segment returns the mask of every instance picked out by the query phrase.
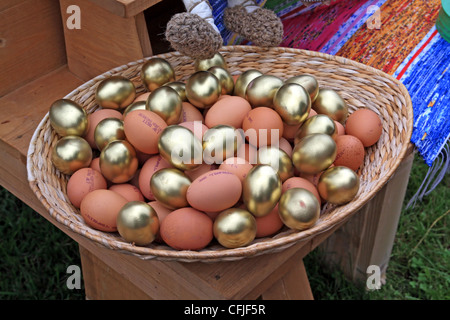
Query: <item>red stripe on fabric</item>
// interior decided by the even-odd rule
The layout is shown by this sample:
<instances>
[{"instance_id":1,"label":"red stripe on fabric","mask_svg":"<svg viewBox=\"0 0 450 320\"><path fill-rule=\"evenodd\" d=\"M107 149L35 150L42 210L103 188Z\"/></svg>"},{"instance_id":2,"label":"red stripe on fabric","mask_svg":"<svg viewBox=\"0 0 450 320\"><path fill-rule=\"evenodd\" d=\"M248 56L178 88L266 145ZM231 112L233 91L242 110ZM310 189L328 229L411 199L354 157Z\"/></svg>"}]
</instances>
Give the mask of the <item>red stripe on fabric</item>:
<instances>
[{"instance_id":1,"label":"red stripe on fabric","mask_svg":"<svg viewBox=\"0 0 450 320\"><path fill-rule=\"evenodd\" d=\"M421 47L413 56L408 62L402 70L397 77L397 80L400 80L406 71L413 62L417 57L430 42L438 32L436 29L429 38Z\"/></svg>"}]
</instances>

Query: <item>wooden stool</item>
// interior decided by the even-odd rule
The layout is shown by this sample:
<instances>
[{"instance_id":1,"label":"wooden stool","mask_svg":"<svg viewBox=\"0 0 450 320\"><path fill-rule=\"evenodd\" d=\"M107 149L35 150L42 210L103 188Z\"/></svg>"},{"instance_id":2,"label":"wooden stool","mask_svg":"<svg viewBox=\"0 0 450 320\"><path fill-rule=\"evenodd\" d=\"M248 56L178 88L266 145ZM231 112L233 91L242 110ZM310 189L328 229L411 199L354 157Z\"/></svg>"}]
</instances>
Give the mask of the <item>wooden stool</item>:
<instances>
[{"instance_id":1,"label":"wooden stool","mask_svg":"<svg viewBox=\"0 0 450 320\"><path fill-rule=\"evenodd\" d=\"M88 80L112 68L153 54L149 24L145 17L158 15L151 11L161 1L139 0L81 0L76 2L81 11L81 30L68 30L65 24L68 16L67 9L74 1L63 0L59 2L44 0L5 0L0 5L0 11L5 19L0 20L0 30L6 30L0 37L0 69L8 71L0 73L0 111L2 115L0 122L0 184L72 238L79 244L87 299L257 299L312 299L312 293L302 259L317 246L327 254L327 260L331 263L338 262L351 280L365 280L367 267L372 264L380 266L383 274L387 267L413 159L413 147L391 179L378 194L347 222L307 241L298 243L283 251L235 261L207 263L202 262L186 263L171 261L145 260L102 247L55 221L29 188L26 170L26 159L29 143L37 126L49 109L52 102L64 96ZM23 50L26 41L27 50ZM37 20L36 11L40 13Z\"/></svg>"}]
</instances>

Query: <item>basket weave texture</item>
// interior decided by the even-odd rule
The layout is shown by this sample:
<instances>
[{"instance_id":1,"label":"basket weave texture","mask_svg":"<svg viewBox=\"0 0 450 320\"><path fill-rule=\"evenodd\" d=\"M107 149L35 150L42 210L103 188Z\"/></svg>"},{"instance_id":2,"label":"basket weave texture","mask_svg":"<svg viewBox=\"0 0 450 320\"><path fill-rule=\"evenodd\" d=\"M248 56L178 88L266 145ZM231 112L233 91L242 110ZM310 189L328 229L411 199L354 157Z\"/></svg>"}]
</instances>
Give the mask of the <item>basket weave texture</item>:
<instances>
[{"instance_id":1,"label":"basket weave texture","mask_svg":"<svg viewBox=\"0 0 450 320\"><path fill-rule=\"evenodd\" d=\"M401 83L389 75L381 71L347 59L316 52L287 48L263 48L251 46L224 46L220 52L226 60L231 75L237 75L248 69L253 69L285 79L302 74L310 74L316 77L321 88L335 89L347 102L350 114L359 108L368 108L376 112L382 120L383 128L381 138L374 146L367 148L364 162L358 173L360 174L360 189L355 198L346 205L336 206L327 204L323 206L320 218L314 226L304 231L296 231L286 228L271 237L256 239L248 246L234 249L228 249L213 243L201 251L177 251L163 244L153 243L144 247L136 246L124 241L118 233L108 233L95 230L86 225L78 210L70 202L66 194L66 187L69 176L60 173L51 163L51 150L59 138L51 127L48 114L42 119L31 140L27 158L27 173L30 187L55 220L72 230L106 247L147 259L173 260L187 262L200 261L207 262L232 261L258 255L281 251L300 241L306 241L322 233L347 220L376 194L392 176L406 154L413 128L413 112L409 93ZM150 57L111 70L83 84L65 97L79 103L89 114L100 108L95 101L95 89L102 80L114 75L120 75L128 78L135 84L138 94L145 92L140 77L141 67ZM177 80L185 81L194 71L194 61L176 52L156 55L170 62L176 72Z\"/></svg>"}]
</instances>

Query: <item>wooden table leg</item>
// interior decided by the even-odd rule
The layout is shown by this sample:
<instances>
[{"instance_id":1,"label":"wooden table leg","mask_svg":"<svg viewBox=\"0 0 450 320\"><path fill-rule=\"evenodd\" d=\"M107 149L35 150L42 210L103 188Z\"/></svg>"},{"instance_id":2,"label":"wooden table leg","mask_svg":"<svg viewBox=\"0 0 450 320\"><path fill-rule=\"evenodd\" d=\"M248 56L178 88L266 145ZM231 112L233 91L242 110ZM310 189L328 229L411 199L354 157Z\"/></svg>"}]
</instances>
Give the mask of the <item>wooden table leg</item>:
<instances>
[{"instance_id":1,"label":"wooden table leg","mask_svg":"<svg viewBox=\"0 0 450 320\"><path fill-rule=\"evenodd\" d=\"M267 300L314 300L313 296L303 260L301 260L285 274L285 276L278 280L275 284L262 294L262 299Z\"/></svg>"},{"instance_id":2,"label":"wooden table leg","mask_svg":"<svg viewBox=\"0 0 450 320\"><path fill-rule=\"evenodd\" d=\"M367 280L367 268L371 265L379 266L382 284L385 280L385 275L393 245L402 208L404 198L414 157L412 148L388 183L362 208L357 212L339 229L319 246L319 250L324 253L325 262L330 266L339 266L347 277L356 282Z\"/></svg>"}]
</instances>

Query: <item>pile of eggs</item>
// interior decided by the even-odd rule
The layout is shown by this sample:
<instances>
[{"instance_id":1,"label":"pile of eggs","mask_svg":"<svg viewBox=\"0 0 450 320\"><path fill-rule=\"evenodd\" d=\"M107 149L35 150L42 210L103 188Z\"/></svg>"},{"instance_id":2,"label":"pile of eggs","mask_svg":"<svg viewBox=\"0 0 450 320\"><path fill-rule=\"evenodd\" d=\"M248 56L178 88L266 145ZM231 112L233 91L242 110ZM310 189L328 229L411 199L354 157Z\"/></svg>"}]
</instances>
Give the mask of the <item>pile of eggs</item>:
<instances>
[{"instance_id":1,"label":"pile of eggs","mask_svg":"<svg viewBox=\"0 0 450 320\"><path fill-rule=\"evenodd\" d=\"M215 241L226 248L245 247L257 238L273 235L285 227L298 231L310 228L318 221L324 203L340 205L350 202L360 189L358 171L364 162L365 148L377 143L382 131L382 122L375 112L362 108L350 114L345 100L334 90L320 87L314 75L302 74L285 80L253 69L232 76L223 57L217 53L213 58L195 62L195 72L184 81L177 81L174 69L167 60L156 57L150 59L143 65L140 75L146 92L138 95L133 81L121 76L112 76L100 82L95 90L95 101L100 108L89 114L73 100L61 99L54 102L49 111L50 124L59 137L52 151L52 162L56 169L69 176L66 194L72 205L77 208L88 226L104 232L117 232L125 241L138 246L146 246L154 242L167 245L176 250L201 250Z\"/></svg>"}]
</instances>

